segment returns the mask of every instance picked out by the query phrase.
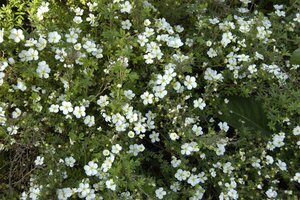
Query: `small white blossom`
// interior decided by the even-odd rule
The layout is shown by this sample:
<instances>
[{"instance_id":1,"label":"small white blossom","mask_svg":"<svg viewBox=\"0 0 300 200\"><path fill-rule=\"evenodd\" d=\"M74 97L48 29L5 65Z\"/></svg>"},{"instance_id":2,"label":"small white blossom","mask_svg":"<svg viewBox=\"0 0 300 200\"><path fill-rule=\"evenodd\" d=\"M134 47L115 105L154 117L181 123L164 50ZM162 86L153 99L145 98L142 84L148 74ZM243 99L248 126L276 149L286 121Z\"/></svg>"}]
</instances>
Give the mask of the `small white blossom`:
<instances>
[{"instance_id":1,"label":"small white blossom","mask_svg":"<svg viewBox=\"0 0 300 200\"><path fill-rule=\"evenodd\" d=\"M73 114L77 117L75 118L80 118L85 116L86 115L85 111L85 107L83 106L76 106L73 111Z\"/></svg>"},{"instance_id":2,"label":"small white blossom","mask_svg":"<svg viewBox=\"0 0 300 200\"><path fill-rule=\"evenodd\" d=\"M48 39L49 43L58 43L60 41L61 37L58 32L54 31L55 32L49 32L48 35Z\"/></svg>"},{"instance_id":3,"label":"small white blossom","mask_svg":"<svg viewBox=\"0 0 300 200\"><path fill-rule=\"evenodd\" d=\"M65 161L65 165L70 167L74 167L74 165L76 161L71 155L70 157L66 157L64 161Z\"/></svg>"},{"instance_id":4,"label":"small white blossom","mask_svg":"<svg viewBox=\"0 0 300 200\"><path fill-rule=\"evenodd\" d=\"M266 193L267 197L270 198L276 198L277 197L277 193L274 189L273 191L273 188L271 188L267 190Z\"/></svg>"},{"instance_id":5,"label":"small white blossom","mask_svg":"<svg viewBox=\"0 0 300 200\"><path fill-rule=\"evenodd\" d=\"M122 4L120 4L120 9L121 7L120 12L123 13L130 13L132 8L132 6L129 1L126 1Z\"/></svg>"},{"instance_id":6,"label":"small white blossom","mask_svg":"<svg viewBox=\"0 0 300 200\"><path fill-rule=\"evenodd\" d=\"M155 192L157 198L159 199L163 199L163 197L167 194L165 190L164 192L164 190L161 186L161 188L157 189Z\"/></svg>"},{"instance_id":7,"label":"small white blossom","mask_svg":"<svg viewBox=\"0 0 300 200\"><path fill-rule=\"evenodd\" d=\"M44 61L42 61L38 63L38 69L37 67L36 71L38 74L40 78L47 78L45 79L49 78L49 74L51 71L51 69L50 69L48 64Z\"/></svg>"},{"instance_id":8,"label":"small white blossom","mask_svg":"<svg viewBox=\"0 0 300 200\"><path fill-rule=\"evenodd\" d=\"M60 106L56 104L52 104L49 108L49 112L56 113L60 112L59 111Z\"/></svg>"},{"instance_id":9,"label":"small white blossom","mask_svg":"<svg viewBox=\"0 0 300 200\"><path fill-rule=\"evenodd\" d=\"M3 38L4 36L4 28L0 29L0 42L1 44L4 40Z\"/></svg>"},{"instance_id":10,"label":"small white blossom","mask_svg":"<svg viewBox=\"0 0 300 200\"><path fill-rule=\"evenodd\" d=\"M218 125L221 130L222 131L227 132L229 129L229 127L227 123L225 122L219 122Z\"/></svg>"},{"instance_id":11,"label":"small white blossom","mask_svg":"<svg viewBox=\"0 0 300 200\"><path fill-rule=\"evenodd\" d=\"M153 102L154 95L149 93L147 90L146 92L144 92L141 96L142 101L143 99L143 104L146 105L154 103Z\"/></svg>"},{"instance_id":12,"label":"small white blossom","mask_svg":"<svg viewBox=\"0 0 300 200\"><path fill-rule=\"evenodd\" d=\"M40 156L37 156L36 160L34 162L36 166L38 166L43 165L44 161L44 157Z\"/></svg>"},{"instance_id":13,"label":"small white blossom","mask_svg":"<svg viewBox=\"0 0 300 200\"><path fill-rule=\"evenodd\" d=\"M297 136L300 135L300 126L296 126L293 130L292 133L293 131L293 135Z\"/></svg>"},{"instance_id":14,"label":"small white blossom","mask_svg":"<svg viewBox=\"0 0 300 200\"><path fill-rule=\"evenodd\" d=\"M118 144L114 145L112 147L112 153L117 154L122 150L122 147Z\"/></svg>"},{"instance_id":15,"label":"small white blossom","mask_svg":"<svg viewBox=\"0 0 300 200\"><path fill-rule=\"evenodd\" d=\"M130 21L130 20L127 19L127 20L121 22L122 29L129 30L131 28L132 24Z\"/></svg>"},{"instance_id":16,"label":"small white blossom","mask_svg":"<svg viewBox=\"0 0 300 200\"><path fill-rule=\"evenodd\" d=\"M89 127L93 126L94 124L95 126L95 117L93 116L87 115L84 120L84 123Z\"/></svg>"},{"instance_id":17,"label":"small white blossom","mask_svg":"<svg viewBox=\"0 0 300 200\"><path fill-rule=\"evenodd\" d=\"M114 179L110 179L108 180L107 180L105 184L106 184L106 188L111 190L114 191L116 190L116 185L113 180Z\"/></svg>"},{"instance_id":18,"label":"small white blossom","mask_svg":"<svg viewBox=\"0 0 300 200\"><path fill-rule=\"evenodd\" d=\"M61 107L60 105L60 109L63 113L64 114L66 115L74 110L73 109L71 102L69 102L63 101Z\"/></svg>"},{"instance_id":19,"label":"small white blossom","mask_svg":"<svg viewBox=\"0 0 300 200\"><path fill-rule=\"evenodd\" d=\"M85 165L84 168L85 172L87 175L88 176L93 176L97 174L98 167L97 163L93 162L94 161L89 161L88 165Z\"/></svg>"},{"instance_id":20,"label":"small white blossom","mask_svg":"<svg viewBox=\"0 0 300 200\"><path fill-rule=\"evenodd\" d=\"M188 88L186 89L190 90L197 87L196 78L192 76L187 75L185 78L184 85Z\"/></svg>"},{"instance_id":21,"label":"small white blossom","mask_svg":"<svg viewBox=\"0 0 300 200\"><path fill-rule=\"evenodd\" d=\"M203 110L204 109L206 105L205 100L204 102L202 98L200 98L198 99L193 101L195 109L196 108L200 108L198 109Z\"/></svg>"},{"instance_id":22,"label":"small white blossom","mask_svg":"<svg viewBox=\"0 0 300 200\"><path fill-rule=\"evenodd\" d=\"M149 135L149 139L150 138L152 143L159 142L160 141L159 137L159 133L158 133L154 131L153 130L152 134Z\"/></svg>"},{"instance_id":23,"label":"small white blossom","mask_svg":"<svg viewBox=\"0 0 300 200\"><path fill-rule=\"evenodd\" d=\"M16 29L14 27L11 31L10 36L9 34L9 39L11 39L15 41L17 43L21 42L20 41L25 39L23 32L24 31L20 29Z\"/></svg>"}]
</instances>

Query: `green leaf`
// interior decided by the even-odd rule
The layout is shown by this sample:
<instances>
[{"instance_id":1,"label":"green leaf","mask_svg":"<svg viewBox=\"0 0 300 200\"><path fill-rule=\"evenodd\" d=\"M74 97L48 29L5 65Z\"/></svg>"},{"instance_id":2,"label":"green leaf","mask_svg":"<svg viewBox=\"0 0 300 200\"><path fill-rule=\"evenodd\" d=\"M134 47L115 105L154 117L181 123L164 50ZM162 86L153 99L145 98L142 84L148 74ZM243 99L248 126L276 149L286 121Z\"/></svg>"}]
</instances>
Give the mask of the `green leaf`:
<instances>
[{"instance_id":1,"label":"green leaf","mask_svg":"<svg viewBox=\"0 0 300 200\"><path fill-rule=\"evenodd\" d=\"M222 110L223 115L222 113L219 118L238 130L242 130L243 128L247 128L251 130L258 131L267 135L272 133L269 128L268 125L267 115L265 113L262 107L262 103L258 101L256 101L253 97L247 98L235 96L230 97L226 98L230 100L228 104L224 104L224 110Z\"/></svg>"},{"instance_id":2,"label":"green leaf","mask_svg":"<svg viewBox=\"0 0 300 200\"><path fill-rule=\"evenodd\" d=\"M296 65L300 64L300 48L296 49L292 54L290 62L291 60L291 64L295 64Z\"/></svg>"},{"instance_id":3,"label":"green leaf","mask_svg":"<svg viewBox=\"0 0 300 200\"><path fill-rule=\"evenodd\" d=\"M139 78L139 77L138 73L134 72L131 72L129 75L129 79L132 81L138 80Z\"/></svg>"}]
</instances>

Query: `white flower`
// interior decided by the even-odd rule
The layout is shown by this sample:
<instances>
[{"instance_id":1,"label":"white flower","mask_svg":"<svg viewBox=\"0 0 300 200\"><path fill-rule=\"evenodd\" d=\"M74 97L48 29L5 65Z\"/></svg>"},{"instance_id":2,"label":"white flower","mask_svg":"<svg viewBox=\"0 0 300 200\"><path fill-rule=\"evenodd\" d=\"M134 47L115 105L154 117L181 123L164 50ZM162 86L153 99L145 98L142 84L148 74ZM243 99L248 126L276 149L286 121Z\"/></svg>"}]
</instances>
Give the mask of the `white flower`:
<instances>
[{"instance_id":1,"label":"white flower","mask_svg":"<svg viewBox=\"0 0 300 200\"><path fill-rule=\"evenodd\" d=\"M143 46L149 41L147 37L145 36L147 35L141 34L139 35L138 36L138 40L137 40L140 45Z\"/></svg>"},{"instance_id":2,"label":"white flower","mask_svg":"<svg viewBox=\"0 0 300 200\"><path fill-rule=\"evenodd\" d=\"M110 179L108 180L107 180L105 184L106 184L106 188L111 190L114 191L116 190L116 185L113 180L114 179Z\"/></svg>"},{"instance_id":3,"label":"white flower","mask_svg":"<svg viewBox=\"0 0 300 200\"><path fill-rule=\"evenodd\" d=\"M78 51L81 49L81 45L82 44L78 43L74 45L74 49Z\"/></svg>"},{"instance_id":4,"label":"white flower","mask_svg":"<svg viewBox=\"0 0 300 200\"><path fill-rule=\"evenodd\" d=\"M218 156L223 155L224 155L224 154L226 150L225 148L226 144L217 144L218 149L217 147L216 152L216 153Z\"/></svg>"},{"instance_id":5,"label":"white flower","mask_svg":"<svg viewBox=\"0 0 300 200\"><path fill-rule=\"evenodd\" d=\"M174 192L178 192L181 188L180 187L180 183L178 182L174 182L170 187L170 189Z\"/></svg>"},{"instance_id":6,"label":"white flower","mask_svg":"<svg viewBox=\"0 0 300 200\"><path fill-rule=\"evenodd\" d=\"M207 53L207 55L211 58L216 57L217 56L217 52L212 48L211 47Z\"/></svg>"},{"instance_id":7,"label":"white flower","mask_svg":"<svg viewBox=\"0 0 300 200\"><path fill-rule=\"evenodd\" d=\"M42 2L40 6L37 10L37 15L36 13L38 20L43 20L43 14L48 12L49 10L49 3L47 2Z\"/></svg>"},{"instance_id":8,"label":"white flower","mask_svg":"<svg viewBox=\"0 0 300 200\"><path fill-rule=\"evenodd\" d=\"M133 131L129 131L128 134L129 139L130 138L134 138L135 134Z\"/></svg>"},{"instance_id":9,"label":"white flower","mask_svg":"<svg viewBox=\"0 0 300 200\"><path fill-rule=\"evenodd\" d=\"M183 46L183 43L180 38L171 36L169 38L168 36L167 45L170 47L175 48L179 48L179 47Z\"/></svg>"},{"instance_id":10,"label":"white flower","mask_svg":"<svg viewBox=\"0 0 300 200\"><path fill-rule=\"evenodd\" d=\"M146 64L151 64L155 61L153 61L154 56L152 54L148 53L149 54L145 54L144 57Z\"/></svg>"},{"instance_id":11,"label":"white flower","mask_svg":"<svg viewBox=\"0 0 300 200\"><path fill-rule=\"evenodd\" d=\"M297 13L294 19L292 20L299 23L300 23L300 13Z\"/></svg>"},{"instance_id":12,"label":"white flower","mask_svg":"<svg viewBox=\"0 0 300 200\"><path fill-rule=\"evenodd\" d=\"M88 127L90 127L94 125L95 125L95 118L96 117L92 116L89 115L85 117L84 122Z\"/></svg>"},{"instance_id":13,"label":"white flower","mask_svg":"<svg viewBox=\"0 0 300 200\"><path fill-rule=\"evenodd\" d=\"M1 44L4 40L3 41L4 33L4 28L0 29L0 42Z\"/></svg>"},{"instance_id":14,"label":"white flower","mask_svg":"<svg viewBox=\"0 0 300 200\"><path fill-rule=\"evenodd\" d=\"M181 148L181 154L184 155L190 155L193 150L193 147L188 143L186 143L182 145Z\"/></svg>"},{"instance_id":15,"label":"white flower","mask_svg":"<svg viewBox=\"0 0 300 200\"><path fill-rule=\"evenodd\" d=\"M57 192L56 190L58 200L66 200L70 197L71 197L73 193L72 189L68 188L64 188L62 189L57 189Z\"/></svg>"},{"instance_id":16,"label":"white flower","mask_svg":"<svg viewBox=\"0 0 300 200\"><path fill-rule=\"evenodd\" d=\"M65 160L65 165L70 167L74 167L74 165L76 161L71 155L70 157L66 157Z\"/></svg>"},{"instance_id":17,"label":"white flower","mask_svg":"<svg viewBox=\"0 0 300 200\"><path fill-rule=\"evenodd\" d=\"M296 173L293 178L293 180L299 183L300 183L300 173Z\"/></svg>"},{"instance_id":18,"label":"white flower","mask_svg":"<svg viewBox=\"0 0 300 200\"><path fill-rule=\"evenodd\" d=\"M159 199L163 199L163 197L167 194L166 191L163 191L165 190L161 187L155 191L156 197Z\"/></svg>"},{"instance_id":19,"label":"white flower","mask_svg":"<svg viewBox=\"0 0 300 200\"><path fill-rule=\"evenodd\" d=\"M92 52L92 55L96 57L97 58L103 58L103 54L101 53L103 53L103 49L101 48L99 48Z\"/></svg>"},{"instance_id":20,"label":"white flower","mask_svg":"<svg viewBox=\"0 0 300 200\"><path fill-rule=\"evenodd\" d=\"M293 130L293 133L295 136L300 135L300 126L296 126Z\"/></svg>"},{"instance_id":21,"label":"white flower","mask_svg":"<svg viewBox=\"0 0 300 200\"><path fill-rule=\"evenodd\" d=\"M23 31L21 29L17 29L13 28L11 31L10 36L9 34L9 39L11 39L15 41L17 43L18 43L22 40L24 40L25 36L24 38Z\"/></svg>"},{"instance_id":22,"label":"white flower","mask_svg":"<svg viewBox=\"0 0 300 200\"><path fill-rule=\"evenodd\" d=\"M206 103L202 100L204 99L200 98L198 99L193 101L195 109L196 108L200 108L198 109L203 110L206 105Z\"/></svg>"},{"instance_id":23,"label":"white flower","mask_svg":"<svg viewBox=\"0 0 300 200\"><path fill-rule=\"evenodd\" d=\"M22 114L22 111L18 108L16 108L12 113L12 118L16 119L17 118Z\"/></svg>"},{"instance_id":24,"label":"white flower","mask_svg":"<svg viewBox=\"0 0 300 200\"><path fill-rule=\"evenodd\" d=\"M108 97L107 95L103 95L105 96L100 96L98 100L97 99L97 104L102 108L108 105L109 104Z\"/></svg>"},{"instance_id":25,"label":"white flower","mask_svg":"<svg viewBox=\"0 0 300 200\"><path fill-rule=\"evenodd\" d=\"M76 106L74 109L73 114L77 117L75 118L80 118L85 116L86 115L85 111L85 107L83 106Z\"/></svg>"},{"instance_id":26,"label":"white flower","mask_svg":"<svg viewBox=\"0 0 300 200\"><path fill-rule=\"evenodd\" d=\"M274 190L273 189L272 187L266 191L266 194L268 198L276 198L277 196L277 192Z\"/></svg>"},{"instance_id":27,"label":"white flower","mask_svg":"<svg viewBox=\"0 0 300 200\"><path fill-rule=\"evenodd\" d=\"M97 50L96 45L95 43L89 40L87 40L83 46L84 50L85 48L88 53L89 53L93 52Z\"/></svg>"},{"instance_id":28,"label":"white flower","mask_svg":"<svg viewBox=\"0 0 300 200\"><path fill-rule=\"evenodd\" d=\"M39 186L35 185L34 185L30 187L29 190L29 199L33 200L37 200L39 198L41 190Z\"/></svg>"},{"instance_id":29,"label":"white flower","mask_svg":"<svg viewBox=\"0 0 300 200\"><path fill-rule=\"evenodd\" d=\"M87 175L88 176L93 176L97 174L98 166L95 162L91 161L89 161L88 165L85 165L84 168L85 172Z\"/></svg>"},{"instance_id":30,"label":"white flower","mask_svg":"<svg viewBox=\"0 0 300 200\"><path fill-rule=\"evenodd\" d=\"M73 108L71 102L69 102L63 101L61 107L60 105L60 109L63 113L63 114L67 115L68 113L73 111Z\"/></svg>"},{"instance_id":31,"label":"white flower","mask_svg":"<svg viewBox=\"0 0 300 200\"><path fill-rule=\"evenodd\" d=\"M146 92L144 92L141 96L142 101L143 99L143 104L145 105L152 104L153 103L153 99L154 95L149 93L147 90Z\"/></svg>"},{"instance_id":32,"label":"white flower","mask_svg":"<svg viewBox=\"0 0 300 200\"><path fill-rule=\"evenodd\" d=\"M225 173L228 174L226 173L230 174L233 172L231 171L235 169L234 168L230 162L226 162L228 163L223 164L223 173Z\"/></svg>"},{"instance_id":33,"label":"white flower","mask_svg":"<svg viewBox=\"0 0 300 200\"><path fill-rule=\"evenodd\" d=\"M38 51L31 48L29 49L27 49L29 50L24 52L25 56L25 61L27 61L38 60L39 56L38 58Z\"/></svg>"},{"instance_id":34,"label":"white flower","mask_svg":"<svg viewBox=\"0 0 300 200\"><path fill-rule=\"evenodd\" d=\"M144 151L145 149L144 145L143 144L137 145L139 144L133 144L135 145L130 145L129 148L129 150L130 148L129 153L131 153L135 156L139 155L137 154Z\"/></svg>"},{"instance_id":35,"label":"white flower","mask_svg":"<svg viewBox=\"0 0 300 200\"><path fill-rule=\"evenodd\" d=\"M121 7L120 12L122 13L126 13L124 12L129 13L130 13L132 8L132 6L129 1L127 1L123 4L120 4L120 9Z\"/></svg>"},{"instance_id":36,"label":"white flower","mask_svg":"<svg viewBox=\"0 0 300 200\"><path fill-rule=\"evenodd\" d=\"M76 43L78 38L78 34L74 31L70 31L70 33L65 35L65 37L68 39L66 40L68 43L72 43L75 44Z\"/></svg>"},{"instance_id":37,"label":"white flower","mask_svg":"<svg viewBox=\"0 0 300 200\"><path fill-rule=\"evenodd\" d=\"M193 175L193 173L189 178L187 182L194 187L196 185L199 183L200 183L200 179L197 175Z\"/></svg>"},{"instance_id":38,"label":"white flower","mask_svg":"<svg viewBox=\"0 0 300 200\"><path fill-rule=\"evenodd\" d=\"M0 71L4 71L8 66L8 63L6 62L0 62Z\"/></svg>"},{"instance_id":39,"label":"white flower","mask_svg":"<svg viewBox=\"0 0 300 200\"><path fill-rule=\"evenodd\" d=\"M162 98L167 95L167 91L166 91L164 86L156 86L153 88L153 92L155 92L154 95L159 98Z\"/></svg>"},{"instance_id":40,"label":"white flower","mask_svg":"<svg viewBox=\"0 0 300 200\"><path fill-rule=\"evenodd\" d=\"M136 134L145 133L146 131L146 129L145 124L141 124L140 122L136 123L135 122L134 130Z\"/></svg>"},{"instance_id":41,"label":"white flower","mask_svg":"<svg viewBox=\"0 0 300 200\"><path fill-rule=\"evenodd\" d=\"M27 40L26 41L24 46L28 47L35 46L37 44L37 40L36 40L32 38L31 38Z\"/></svg>"},{"instance_id":42,"label":"white flower","mask_svg":"<svg viewBox=\"0 0 300 200\"><path fill-rule=\"evenodd\" d=\"M169 134L170 139L174 141L180 138L179 137L176 133L175 133L173 132Z\"/></svg>"},{"instance_id":43,"label":"white flower","mask_svg":"<svg viewBox=\"0 0 300 200\"><path fill-rule=\"evenodd\" d=\"M58 32L54 31L55 32L49 32L48 35L48 39L49 43L58 43L60 41L61 37Z\"/></svg>"},{"instance_id":44,"label":"white flower","mask_svg":"<svg viewBox=\"0 0 300 200\"><path fill-rule=\"evenodd\" d=\"M222 131L227 132L229 129L229 127L227 123L225 122L221 123L223 122L219 122L218 125L221 130Z\"/></svg>"},{"instance_id":45,"label":"white flower","mask_svg":"<svg viewBox=\"0 0 300 200\"><path fill-rule=\"evenodd\" d=\"M184 181L192 174L188 171L182 170L183 169L178 169L176 173L175 174L175 178L180 181Z\"/></svg>"},{"instance_id":46,"label":"white flower","mask_svg":"<svg viewBox=\"0 0 300 200\"><path fill-rule=\"evenodd\" d=\"M90 192L91 191L90 187L88 183L80 183L78 188L77 191L82 197L86 197Z\"/></svg>"},{"instance_id":47,"label":"white flower","mask_svg":"<svg viewBox=\"0 0 300 200\"><path fill-rule=\"evenodd\" d=\"M59 107L61 106L54 104L52 104L49 108L49 112L56 113L60 112L59 111Z\"/></svg>"},{"instance_id":48,"label":"white flower","mask_svg":"<svg viewBox=\"0 0 300 200\"><path fill-rule=\"evenodd\" d=\"M47 40L42 37L40 37L38 41L35 46L36 46L39 51L43 50L46 46L47 44Z\"/></svg>"},{"instance_id":49,"label":"white flower","mask_svg":"<svg viewBox=\"0 0 300 200\"><path fill-rule=\"evenodd\" d=\"M132 100L135 96L135 95L132 90L125 90L124 92L124 96L130 100Z\"/></svg>"},{"instance_id":50,"label":"white flower","mask_svg":"<svg viewBox=\"0 0 300 200\"><path fill-rule=\"evenodd\" d=\"M154 131L153 130L152 134L149 135L149 139L150 138L152 143L159 142L160 141L159 137L159 133L158 133Z\"/></svg>"},{"instance_id":51,"label":"white flower","mask_svg":"<svg viewBox=\"0 0 300 200\"><path fill-rule=\"evenodd\" d=\"M17 126L10 126L12 127L7 127L7 132L8 130L9 135L16 135L18 132L19 127Z\"/></svg>"},{"instance_id":52,"label":"white flower","mask_svg":"<svg viewBox=\"0 0 300 200\"><path fill-rule=\"evenodd\" d=\"M202 127L201 126L193 125L192 129L196 136L199 136L203 134Z\"/></svg>"},{"instance_id":53,"label":"white flower","mask_svg":"<svg viewBox=\"0 0 300 200\"><path fill-rule=\"evenodd\" d=\"M129 30L131 28L132 24L130 21L130 20L127 19L127 20L121 22L122 29L124 29Z\"/></svg>"},{"instance_id":54,"label":"white flower","mask_svg":"<svg viewBox=\"0 0 300 200\"><path fill-rule=\"evenodd\" d=\"M249 65L248 69L251 74L253 74L257 72L257 69L255 64L251 64L253 65Z\"/></svg>"},{"instance_id":55,"label":"white flower","mask_svg":"<svg viewBox=\"0 0 300 200\"><path fill-rule=\"evenodd\" d=\"M37 156L36 160L34 161L36 166L43 165L44 161L44 157L40 156Z\"/></svg>"},{"instance_id":56,"label":"white flower","mask_svg":"<svg viewBox=\"0 0 300 200\"><path fill-rule=\"evenodd\" d=\"M281 132L279 134L275 134L273 137L273 139L272 143L274 146L275 147L279 147L277 148L284 146L285 133Z\"/></svg>"},{"instance_id":57,"label":"white flower","mask_svg":"<svg viewBox=\"0 0 300 200\"><path fill-rule=\"evenodd\" d=\"M276 164L280 169L280 170L285 171L287 170L287 166L286 163L280 160L278 160Z\"/></svg>"},{"instance_id":58,"label":"white flower","mask_svg":"<svg viewBox=\"0 0 300 200\"><path fill-rule=\"evenodd\" d=\"M175 156L172 156L172 160L171 163L174 168L178 167L181 163L181 160L176 158Z\"/></svg>"},{"instance_id":59,"label":"white flower","mask_svg":"<svg viewBox=\"0 0 300 200\"><path fill-rule=\"evenodd\" d=\"M42 61L38 63L38 69L37 67L36 71L38 74L40 78L47 78L45 79L49 78L49 74L51 70L49 67L49 65L44 61Z\"/></svg>"},{"instance_id":60,"label":"white flower","mask_svg":"<svg viewBox=\"0 0 300 200\"><path fill-rule=\"evenodd\" d=\"M148 19L144 20L144 24L143 22L144 26L149 26L151 23L152 22Z\"/></svg>"},{"instance_id":61,"label":"white flower","mask_svg":"<svg viewBox=\"0 0 300 200\"><path fill-rule=\"evenodd\" d=\"M211 68L207 68L204 74L204 79L210 81L222 81L223 79L223 78L222 74L218 74L216 70L212 70Z\"/></svg>"},{"instance_id":62,"label":"white flower","mask_svg":"<svg viewBox=\"0 0 300 200\"><path fill-rule=\"evenodd\" d=\"M185 43L188 47L192 47L194 42L193 39L189 38L187 38L185 42Z\"/></svg>"},{"instance_id":63,"label":"white flower","mask_svg":"<svg viewBox=\"0 0 300 200\"><path fill-rule=\"evenodd\" d=\"M19 80L18 79L17 86L16 85L17 89L22 90L20 91L25 91L27 88L24 82Z\"/></svg>"},{"instance_id":64,"label":"white flower","mask_svg":"<svg viewBox=\"0 0 300 200\"><path fill-rule=\"evenodd\" d=\"M233 36L231 32L225 32L227 33L223 33L221 43L223 47L226 47L230 42L231 44L231 42L233 38Z\"/></svg>"},{"instance_id":65,"label":"white flower","mask_svg":"<svg viewBox=\"0 0 300 200\"><path fill-rule=\"evenodd\" d=\"M79 24L83 21L81 17L79 16L75 16L73 19L73 21L77 24Z\"/></svg>"},{"instance_id":66,"label":"white flower","mask_svg":"<svg viewBox=\"0 0 300 200\"><path fill-rule=\"evenodd\" d=\"M184 85L188 88L186 89L191 90L192 88L196 88L197 87L196 78L192 76L192 77L188 75L185 77Z\"/></svg>"},{"instance_id":67,"label":"white flower","mask_svg":"<svg viewBox=\"0 0 300 200\"><path fill-rule=\"evenodd\" d=\"M266 163L267 165L272 164L273 164L274 160L272 156L267 155L266 158Z\"/></svg>"},{"instance_id":68,"label":"white flower","mask_svg":"<svg viewBox=\"0 0 300 200\"><path fill-rule=\"evenodd\" d=\"M276 9L275 14L280 17L285 17L285 11L277 10Z\"/></svg>"},{"instance_id":69,"label":"white flower","mask_svg":"<svg viewBox=\"0 0 300 200\"><path fill-rule=\"evenodd\" d=\"M122 150L122 147L118 144L114 145L112 147L112 153L117 154Z\"/></svg>"}]
</instances>

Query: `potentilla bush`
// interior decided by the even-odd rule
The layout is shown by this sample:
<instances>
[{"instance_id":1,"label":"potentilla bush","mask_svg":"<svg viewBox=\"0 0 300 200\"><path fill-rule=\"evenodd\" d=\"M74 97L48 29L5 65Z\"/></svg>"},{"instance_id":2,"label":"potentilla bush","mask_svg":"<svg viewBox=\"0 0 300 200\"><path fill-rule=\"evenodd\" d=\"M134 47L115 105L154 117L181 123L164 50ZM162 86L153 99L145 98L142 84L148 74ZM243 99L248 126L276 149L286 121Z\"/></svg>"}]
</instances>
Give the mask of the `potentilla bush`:
<instances>
[{"instance_id":1,"label":"potentilla bush","mask_svg":"<svg viewBox=\"0 0 300 200\"><path fill-rule=\"evenodd\" d=\"M201 1L150 1L111 0L26 1L12 0L2 5L0 12L0 164L0 193L4 199L88 199L250 199L290 199L299 197L300 183L300 127L299 56L300 4L296 1L270 3L268 9L263 2L246 0L234 1L217 0Z\"/></svg>"}]
</instances>

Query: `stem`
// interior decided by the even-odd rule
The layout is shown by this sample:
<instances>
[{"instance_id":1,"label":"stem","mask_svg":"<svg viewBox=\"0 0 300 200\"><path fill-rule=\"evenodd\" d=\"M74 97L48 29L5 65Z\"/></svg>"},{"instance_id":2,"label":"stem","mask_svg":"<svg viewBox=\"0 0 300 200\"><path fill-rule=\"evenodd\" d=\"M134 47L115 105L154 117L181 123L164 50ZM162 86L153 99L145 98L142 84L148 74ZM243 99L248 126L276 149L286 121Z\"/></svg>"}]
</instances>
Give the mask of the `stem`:
<instances>
[{"instance_id":1,"label":"stem","mask_svg":"<svg viewBox=\"0 0 300 200\"><path fill-rule=\"evenodd\" d=\"M12 172L13 164L11 150L9 156L10 162L9 177L9 194L11 198L13 193L12 182L12 178L11 180L12 176Z\"/></svg>"}]
</instances>

